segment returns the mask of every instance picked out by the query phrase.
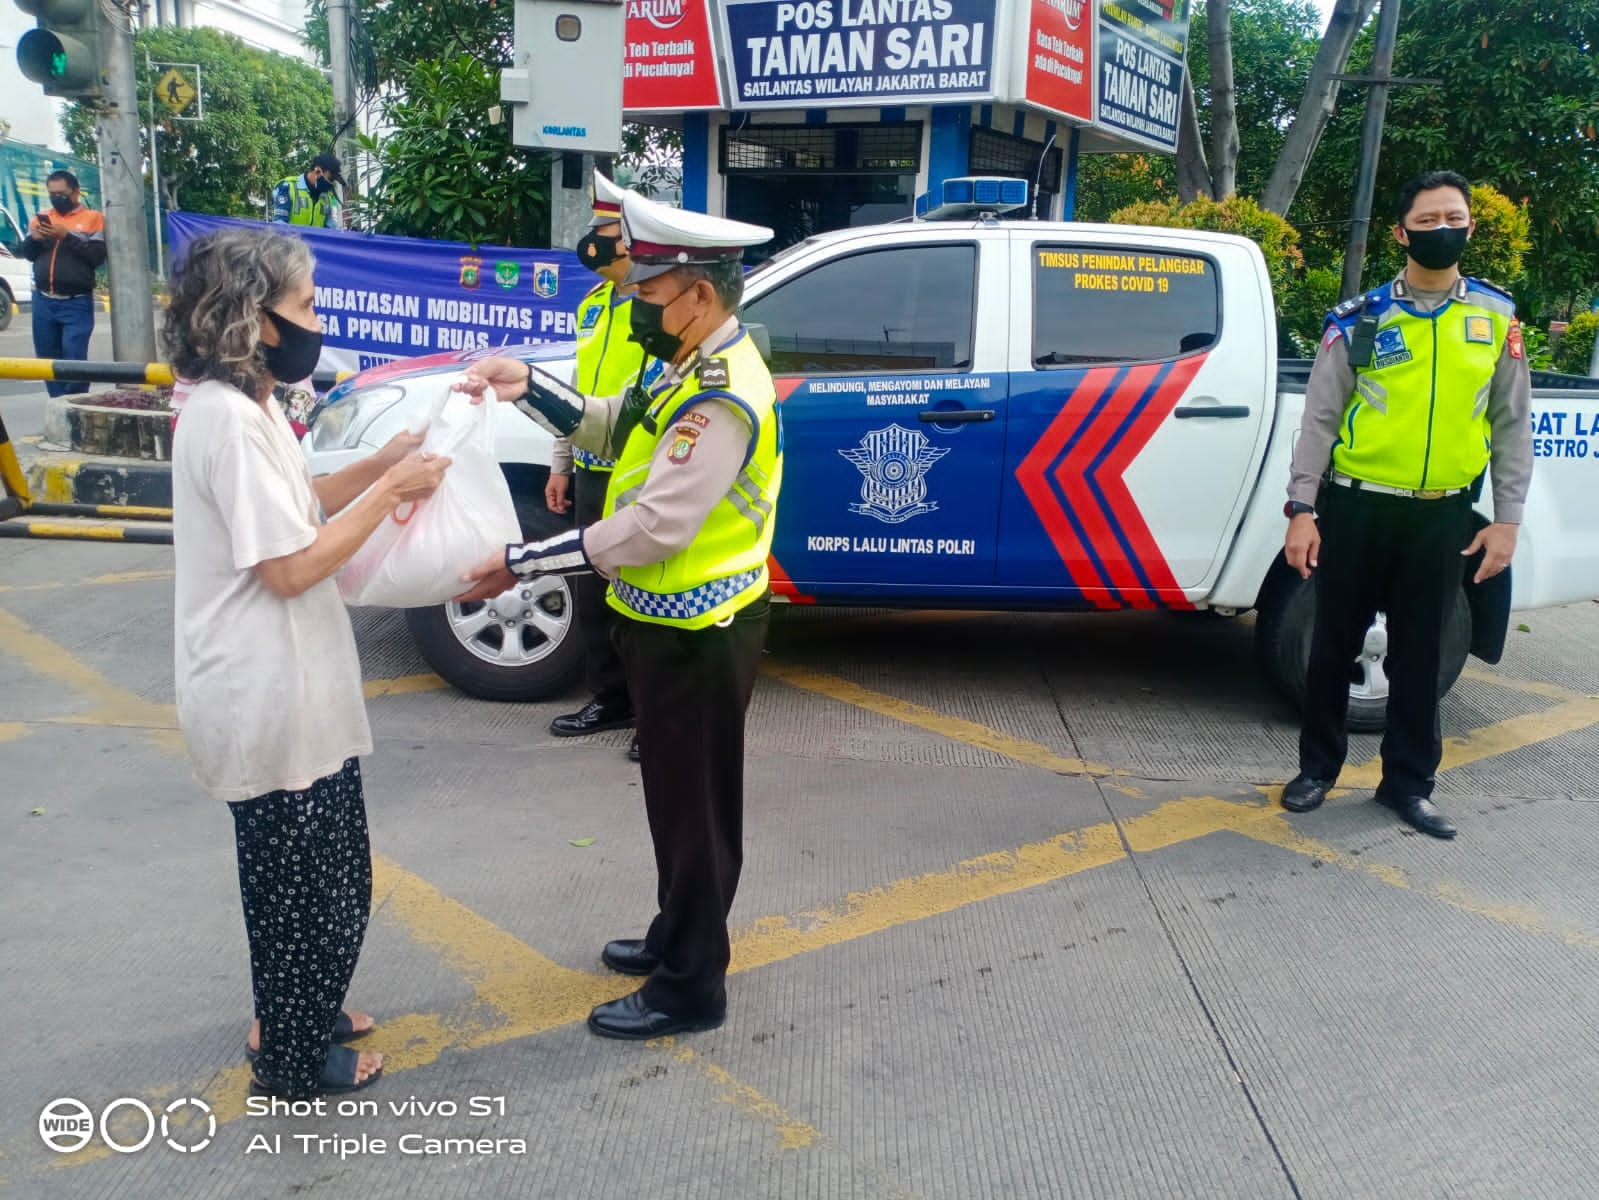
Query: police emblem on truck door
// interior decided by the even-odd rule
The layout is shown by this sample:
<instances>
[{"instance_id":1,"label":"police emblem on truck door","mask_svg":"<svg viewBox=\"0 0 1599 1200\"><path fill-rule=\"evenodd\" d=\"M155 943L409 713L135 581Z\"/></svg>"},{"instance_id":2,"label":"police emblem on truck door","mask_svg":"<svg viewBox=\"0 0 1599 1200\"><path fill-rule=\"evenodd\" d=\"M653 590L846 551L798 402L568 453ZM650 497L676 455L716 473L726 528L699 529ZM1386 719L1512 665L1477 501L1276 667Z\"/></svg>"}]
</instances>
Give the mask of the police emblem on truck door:
<instances>
[{"instance_id":1,"label":"police emblem on truck door","mask_svg":"<svg viewBox=\"0 0 1599 1200\"><path fill-rule=\"evenodd\" d=\"M856 466L863 476L860 502L849 506L850 512L873 517L885 523L898 524L917 516L936 511L939 504L927 500L926 473L949 449L933 447L924 433L895 425L867 433L862 439L858 448L838 451L840 455Z\"/></svg>"}]
</instances>

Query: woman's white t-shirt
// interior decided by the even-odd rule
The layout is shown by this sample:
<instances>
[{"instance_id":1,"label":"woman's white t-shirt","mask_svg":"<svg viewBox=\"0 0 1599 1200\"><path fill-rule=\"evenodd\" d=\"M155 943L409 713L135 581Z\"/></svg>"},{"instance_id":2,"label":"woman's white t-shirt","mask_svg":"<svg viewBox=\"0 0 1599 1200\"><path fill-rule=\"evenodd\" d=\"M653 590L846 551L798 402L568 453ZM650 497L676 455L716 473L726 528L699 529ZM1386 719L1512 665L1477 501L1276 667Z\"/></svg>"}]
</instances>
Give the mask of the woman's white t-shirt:
<instances>
[{"instance_id":1,"label":"woman's white t-shirt","mask_svg":"<svg viewBox=\"0 0 1599 1200\"><path fill-rule=\"evenodd\" d=\"M175 438L173 463L175 587L175 674L179 721L200 782L218 799L234 802L281 790L302 790L372 748L353 633L334 579L323 580L295 598L278 597L259 580L256 564L298 552L313 543L323 519L308 468L277 403L259 404L231 386L205 380L189 392Z\"/></svg>"}]
</instances>

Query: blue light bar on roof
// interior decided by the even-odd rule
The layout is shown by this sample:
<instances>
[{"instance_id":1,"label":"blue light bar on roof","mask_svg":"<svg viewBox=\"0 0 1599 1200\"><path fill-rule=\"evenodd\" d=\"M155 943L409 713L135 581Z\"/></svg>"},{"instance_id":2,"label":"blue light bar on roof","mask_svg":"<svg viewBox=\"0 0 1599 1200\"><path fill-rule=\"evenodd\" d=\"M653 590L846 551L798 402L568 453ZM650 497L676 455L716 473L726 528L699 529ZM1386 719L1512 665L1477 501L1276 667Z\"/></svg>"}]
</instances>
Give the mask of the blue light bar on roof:
<instances>
[{"instance_id":1,"label":"blue light bar on roof","mask_svg":"<svg viewBox=\"0 0 1599 1200\"><path fill-rule=\"evenodd\" d=\"M995 215L1027 207L1030 185L1023 179L1000 177L959 177L944 180L936 193L923 193L916 198L915 209L917 218L931 220L971 219L987 214ZM936 195L937 203L931 201Z\"/></svg>"}]
</instances>

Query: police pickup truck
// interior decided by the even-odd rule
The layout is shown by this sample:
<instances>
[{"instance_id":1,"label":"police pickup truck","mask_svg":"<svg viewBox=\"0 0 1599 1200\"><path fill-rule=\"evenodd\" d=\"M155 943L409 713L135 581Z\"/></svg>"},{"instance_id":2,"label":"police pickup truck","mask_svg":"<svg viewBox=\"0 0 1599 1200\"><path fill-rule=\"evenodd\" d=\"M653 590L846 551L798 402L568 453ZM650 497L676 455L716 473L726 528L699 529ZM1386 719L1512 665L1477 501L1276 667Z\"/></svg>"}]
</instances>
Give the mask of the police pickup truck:
<instances>
[{"instance_id":1,"label":"police pickup truck","mask_svg":"<svg viewBox=\"0 0 1599 1200\"><path fill-rule=\"evenodd\" d=\"M785 250L749 274L743 319L766 334L786 438L785 478L771 563L774 597L796 603L983 609L1256 611L1257 643L1267 678L1296 700L1303 686L1315 595L1282 560L1284 494L1309 363L1278 361L1275 311L1266 266L1257 245L1241 237L1197 231L995 219L994 206L969 201L978 181L951 181L966 192L920 219L822 234ZM1599 595L1599 381L1539 374L1533 395L1538 457L1507 600L1517 609L1557 605ZM448 681L478 697L534 700L570 687L581 666L566 583L552 577L522 584L491 603L409 611L406 619L426 661ZM384 365L341 383L315 415L304 447L318 473L379 448L460 371L471 352ZM551 532L542 497L551 441L531 420L498 405L498 449L529 535ZM1464 585L1447 626L1443 690L1452 685L1470 653L1497 661L1509 617L1505 587L1479 591ZM1351 726L1380 727L1386 702L1386 628L1379 617L1351 671ZM562 376L571 370L568 346L499 347Z\"/></svg>"}]
</instances>

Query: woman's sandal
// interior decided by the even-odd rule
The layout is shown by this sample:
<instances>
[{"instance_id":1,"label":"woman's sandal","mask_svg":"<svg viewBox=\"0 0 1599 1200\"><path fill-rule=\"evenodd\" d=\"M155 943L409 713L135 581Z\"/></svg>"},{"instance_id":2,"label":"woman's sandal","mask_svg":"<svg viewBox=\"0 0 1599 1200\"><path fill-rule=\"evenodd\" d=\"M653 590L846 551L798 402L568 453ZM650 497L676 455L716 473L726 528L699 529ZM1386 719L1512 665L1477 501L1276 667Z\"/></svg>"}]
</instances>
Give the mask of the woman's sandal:
<instances>
[{"instance_id":1,"label":"woman's sandal","mask_svg":"<svg viewBox=\"0 0 1599 1200\"><path fill-rule=\"evenodd\" d=\"M377 1027L375 1023L367 1028L355 1030L352 1018L342 1009L336 1016L331 1040L338 1045L354 1041L364 1037L373 1032ZM259 1057L259 1051L250 1047L247 1034L245 1049L245 1058L252 1063Z\"/></svg>"},{"instance_id":2,"label":"woman's sandal","mask_svg":"<svg viewBox=\"0 0 1599 1200\"><path fill-rule=\"evenodd\" d=\"M346 1046L336 1045L330 1047L329 1054L317 1084L310 1092L297 1093L270 1085L252 1075L249 1093L253 1096L299 1099L317 1096L346 1094L364 1089L377 1081L384 1071L381 1066L363 1080L358 1080L359 1052Z\"/></svg>"}]
</instances>

